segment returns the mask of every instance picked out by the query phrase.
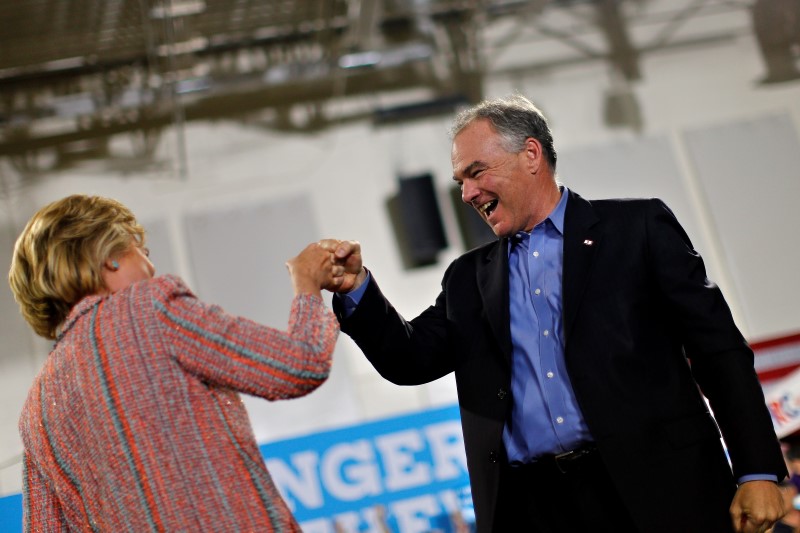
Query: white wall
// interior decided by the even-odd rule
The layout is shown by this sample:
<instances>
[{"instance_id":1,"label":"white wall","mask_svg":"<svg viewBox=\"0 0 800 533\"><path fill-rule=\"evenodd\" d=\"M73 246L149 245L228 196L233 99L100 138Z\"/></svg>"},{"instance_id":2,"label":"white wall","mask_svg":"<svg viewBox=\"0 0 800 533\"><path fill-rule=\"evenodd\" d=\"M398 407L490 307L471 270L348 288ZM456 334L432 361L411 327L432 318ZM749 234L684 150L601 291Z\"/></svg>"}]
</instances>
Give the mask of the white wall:
<instances>
[{"instance_id":1,"label":"white wall","mask_svg":"<svg viewBox=\"0 0 800 533\"><path fill-rule=\"evenodd\" d=\"M378 129L367 123L352 124L311 136L278 134L230 123L192 124L187 127L188 177L182 180L167 173L119 176L101 168L75 170L39 179L24 188L11 168L0 166L7 190L1 202L0 262L8 266L11 240L40 205L74 192L114 196L132 208L153 233L156 266L183 276L203 298L198 272L214 260L214 240L189 246L189 221L239 212L263 213L266 207L299 201L314 214L307 227L295 218L277 229L287 235L276 248L253 223L230 235L225 244L240 247L239 262L268 262L263 271L233 262L217 273L219 287L230 287L232 293L256 286L257 300L223 302L232 311L241 308L267 317L270 324L281 328L288 309L288 275L281 275L283 262L307 243L291 241L293 236L357 239L362 243L365 261L396 306L410 318L433 302L446 264L463 251L446 193L451 184L450 145L446 133L450 117ZM485 96L498 96L516 90L532 98L550 117L556 140L561 181L585 196L662 196L673 207L729 299L742 330L752 340L800 329L800 286L796 273L800 264L794 228L800 227L800 210L793 207L799 195L800 81L764 88L754 83L764 71L753 39L746 37L725 44L647 56L642 61L644 79L634 86L646 125L641 133L608 129L602 123L602 95L609 83L606 68L599 63L565 68L540 76L490 77ZM382 380L345 336L339 341L331 380L307 398L277 404L248 400L257 437L264 441L455 401L454 386L450 377L424 387L401 388ZM21 450L15 424L28 387L49 346L27 334L4 283L0 287L0 403L0 494L20 490L20 469L12 460ZM432 171L441 191L441 205L451 245L435 266L404 271L383 202L396 191L396 175ZM169 160L175 152L173 136L161 143L162 156ZM226 291L205 290L224 299ZM272 224L269 218L253 217L253 221Z\"/></svg>"}]
</instances>

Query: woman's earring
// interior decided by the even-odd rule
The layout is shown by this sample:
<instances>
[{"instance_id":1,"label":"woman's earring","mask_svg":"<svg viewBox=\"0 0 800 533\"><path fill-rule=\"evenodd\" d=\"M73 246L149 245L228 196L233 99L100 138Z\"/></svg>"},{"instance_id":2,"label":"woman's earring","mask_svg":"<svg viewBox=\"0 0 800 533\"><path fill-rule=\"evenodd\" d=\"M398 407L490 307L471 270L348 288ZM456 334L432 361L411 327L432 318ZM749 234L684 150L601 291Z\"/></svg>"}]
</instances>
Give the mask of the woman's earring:
<instances>
[{"instance_id":1,"label":"woman's earring","mask_svg":"<svg viewBox=\"0 0 800 533\"><path fill-rule=\"evenodd\" d=\"M116 260L112 260L111 263L111 270L113 271L117 271L119 268L119 264Z\"/></svg>"}]
</instances>

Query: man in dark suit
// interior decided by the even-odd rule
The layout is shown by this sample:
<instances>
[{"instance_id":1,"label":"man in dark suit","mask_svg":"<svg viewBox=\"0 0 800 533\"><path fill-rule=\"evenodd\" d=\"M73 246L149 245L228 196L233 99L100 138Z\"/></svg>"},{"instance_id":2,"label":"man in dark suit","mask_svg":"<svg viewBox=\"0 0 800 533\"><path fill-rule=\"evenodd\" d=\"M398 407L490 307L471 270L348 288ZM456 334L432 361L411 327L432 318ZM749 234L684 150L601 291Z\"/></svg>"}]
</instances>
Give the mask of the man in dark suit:
<instances>
[{"instance_id":1,"label":"man in dark suit","mask_svg":"<svg viewBox=\"0 0 800 533\"><path fill-rule=\"evenodd\" d=\"M778 482L787 472L753 366L753 354L737 328L720 290L707 279L703 263L670 210L659 200L585 200L556 181L556 155L549 126L537 108L525 98L516 96L482 103L461 113L454 123L452 157L454 179L462 188L462 199L476 209L500 239L459 256L447 269L435 304L407 322L382 294L373 275L362 267L361 249L357 241L320 241L348 271L333 303L344 332L351 336L383 377L400 385L423 384L455 371L478 532L561 532L586 531L695 532L765 532L784 512ZM720 429L730 456L730 465L720 440Z\"/></svg>"}]
</instances>

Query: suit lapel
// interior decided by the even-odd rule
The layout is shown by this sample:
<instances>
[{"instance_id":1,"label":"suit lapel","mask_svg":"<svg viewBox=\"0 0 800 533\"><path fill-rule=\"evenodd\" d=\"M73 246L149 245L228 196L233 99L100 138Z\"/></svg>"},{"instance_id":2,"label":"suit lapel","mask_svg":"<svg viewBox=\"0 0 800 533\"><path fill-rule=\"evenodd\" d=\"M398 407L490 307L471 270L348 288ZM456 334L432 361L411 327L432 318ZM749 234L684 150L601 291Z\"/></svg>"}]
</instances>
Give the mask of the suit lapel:
<instances>
[{"instance_id":1,"label":"suit lapel","mask_svg":"<svg viewBox=\"0 0 800 533\"><path fill-rule=\"evenodd\" d=\"M485 312L485 316L499 342L500 346L507 361L511 361L512 348L510 334L510 316L508 290L508 259L507 255L508 239L502 238L482 257L483 263L477 268L477 274L479 290Z\"/></svg>"},{"instance_id":2,"label":"suit lapel","mask_svg":"<svg viewBox=\"0 0 800 533\"><path fill-rule=\"evenodd\" d=\"M571 191L566 208L564 227L564 241L562 282L564 329L565 343L569 341L571 331L593 264L593 260L597 250L602 245L599 227L594 227L599 221L590 203Z\"/></svg>"},{"instance_id":3,"label":"suit lapel","mask_svg":"<svg viewBox=\"0 0 800 533\"><path fill-rule=\"evenodd\" d=\"M598 247L602 245L599 227L594 227L599 221L590 203L571 190L566 209L564 227L564 248L562 285L563 312L565 332L565 342L568 340L588 279ZM487 251L477 269L478 287L487 318L507 361L511 361L512 352L508 287L508 239L503 238Z\"/></svg>"}]
</instances>

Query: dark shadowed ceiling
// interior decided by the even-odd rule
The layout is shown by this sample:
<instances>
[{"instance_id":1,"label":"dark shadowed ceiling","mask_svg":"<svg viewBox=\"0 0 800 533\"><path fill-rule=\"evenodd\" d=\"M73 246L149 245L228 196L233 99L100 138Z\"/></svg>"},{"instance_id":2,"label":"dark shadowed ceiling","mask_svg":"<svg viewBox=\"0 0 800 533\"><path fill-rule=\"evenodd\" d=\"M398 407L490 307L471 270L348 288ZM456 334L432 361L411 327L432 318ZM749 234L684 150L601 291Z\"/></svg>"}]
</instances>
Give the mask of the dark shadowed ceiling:
<instances>
[{"instance_id":1,"label":"dark shadowed ceiling","mask_svg":"<svg viewBox=\"0 0 800 533\"><path fill-rule=\"evenodd\" d=\"M137 0L0 0L0 157L7 157L20 172L38 172L43 165L59 165L74 157L103 157L113 136L130 135L135 156L147 157L157 146L162 130L196 120L254 120L271 129L298 132L314 131L349 120L371 120L379 125L447 111L462 103L479 101L486 75L528 73L588 61L606 61L624 82L640 79L639 59L644 54L755 33L765 57L764 82L797 80L800 39L800 0L733 1L715 0ZM367 96L372 106L348 106L348 102Z\"/></svg>"}]
</instances>

